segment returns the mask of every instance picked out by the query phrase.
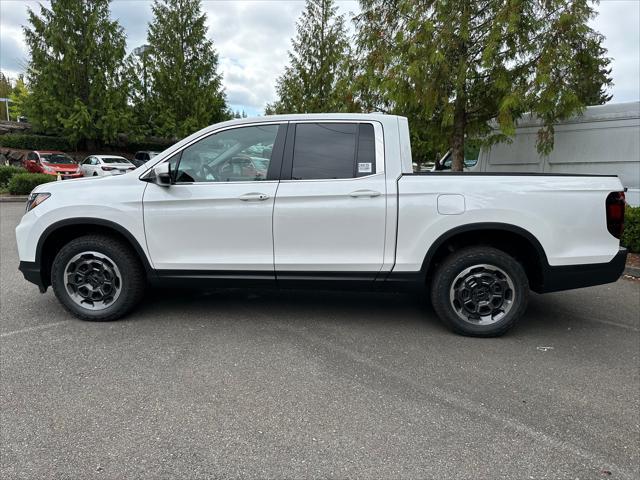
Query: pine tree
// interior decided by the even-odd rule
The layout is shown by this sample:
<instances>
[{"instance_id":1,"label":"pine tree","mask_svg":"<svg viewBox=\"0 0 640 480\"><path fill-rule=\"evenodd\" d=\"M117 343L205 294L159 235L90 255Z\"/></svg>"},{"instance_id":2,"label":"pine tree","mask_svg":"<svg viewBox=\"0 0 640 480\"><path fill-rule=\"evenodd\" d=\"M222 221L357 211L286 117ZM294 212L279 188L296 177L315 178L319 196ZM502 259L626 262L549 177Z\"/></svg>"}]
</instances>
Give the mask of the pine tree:
<instances>
[{"instance_id":1,"label":"pine tree","mask_svg":"<svg viewBox=\"0 0 640 480\"><path fill-rule=\"evenodd\" d=\"M12 86L9 77L4 74L5 73L0 72L0 98L8 98L12 90Z\"/></svg>"},{"instance_id":2,"label":"pine tree","mask_svg":"<svg viewBox=\"0 0 640 480\"><path fill-rule=\"evenodd\" d=\"M122 27L109 17L109 0L52 0L50 10L41 4L39 15L29 8L29 25L23 29L31 56L27 72L28 82L32 92L25 106L29 118L38 130L66 135L73 143L85 142L89 145L113 140L119 131L127 126L126 91L121 82L122 62L125 55L125 37Z\"/></svg>"},{"instance_id":3,"label":"pine tree","mask_svg":"<svg viewBox=\"0 0 640 480\"><path fill-rule=\"evenodd\" d=\"M25 83L23 75L20 75L16 81L12 91L9 97L11 101L9 108L11 119L16 120L25 114L25 105L29 98L30 92Z\"/></svg>"},{"instance_id":4,"label":"pine tree","mask_svg":"<svg viewBox=\"0 0 640 480\"><path fill-rule=\"evenodd\" d=\"M267 105L266 114L283 113L340 112L357 110L349 89L349 79L352 66L350 59L350 50L343 15L338 15L334 0L307 0L305 9L297 23L297 35L292 41L292 49L289 53L289 64L277 81L276 88L278 99L272 104Z\"/></svg>"},{"instance_id":5,"label":"pine tree","mask_svg":"<svg viewBox=\"0 0 640 480\"><path fill-rule=\"evenodd\" d=\"M0 98L9 98L12 91L12 87L10 79L1 72L0 73ZM8 120L6 110L5 100L0 103L0 120Z\"/></svg>"},{"instance_id":6,"label":"pine tree","mask_svg":"<svg viewBox=\"0 0 640 480\"><path fill-rule=\"evenodd\" d=\"M167 137L182 137L208 125L227 119L229 115L222 86L222 79L218 71L218 55L211 40L207 39L206 15L201 12L200 0L155 0L152 8L154 17L148 32L149 56L148 70L153 109L152 123L156 134Z\"/></svg>"},{"instance_id":7,"label":"pine tree","mask_svg":"<svg viewBox=\"0 0 640 480\"><path fill-rule=\"evenodd\" d=\"M452 148L454 170L462 170L465 140L481 138L486 143L505 140L515 132L516 121L526 112L531 112L543 121L538 137L538 150L544 154L553 149L553 123L578 113L588 104L603 103L608 100L607 88L611 83L609 61L602 45L603 37L588 26L595 13L590 0L505 1L501 0L453 0L445 2L434 0L360 0L362 13L357 18L360 73L355 83L359 88L359 97L366 107L401 113L410 117L412 128L412 139L420 154ZM499 133L491 131L490 120L498 121Z\"/></svg>"}]
</instances>

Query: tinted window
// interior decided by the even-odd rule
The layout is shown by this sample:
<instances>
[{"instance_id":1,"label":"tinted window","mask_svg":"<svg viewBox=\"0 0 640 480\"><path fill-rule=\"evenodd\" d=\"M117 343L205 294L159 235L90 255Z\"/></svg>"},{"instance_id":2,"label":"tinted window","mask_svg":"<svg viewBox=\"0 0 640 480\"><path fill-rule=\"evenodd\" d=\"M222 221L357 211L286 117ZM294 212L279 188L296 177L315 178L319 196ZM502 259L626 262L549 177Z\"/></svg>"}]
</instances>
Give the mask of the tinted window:
<instances>
[{"instance_id":1,"label":"tinted window","mask_svg":"<svg viewBox=\"0 0 640 480\"><path fill-rule=\"evenodd\" d=\"M375 138L373 125L369 124L360 124L359 127L357 156L356 173L355 177L370 175L376 173L375 154Z\"/></svg>"},{"instance_id":2,"label":"tinted window","mask_svg":"<svg viewBox=\"0 0 640 480\"><path fill-rule=\"evenodd\" d=\"M103 157L102 159L102 163L114 163L119 164L126 163L130 163L128 160L122 157Z\"/></svg>"},{"instance_id":3,"label":"tinted window","mask_svg":"<svg viewBox=\"0 0 640 480\"><path fill-rule=\"evenodd\" d=\"M242 127L223 131L217 134L211 135L191 145L183 150L175 177L177 182L218 182L241 181L258 181L266 179L271 157L279 126L275 125L263 125L259 126Z\"/></svg>"},{"instance_id":4,"label":"tinted window","mask_svg":"<svg viewBox=\"0 0 640 480\"><path fill-rule=\"evenodd\" d=\"M354 166L356 150L356 132L357 124L321 123L302 123L296 125L293 159L292 178L297 180L350 178L354 177Z\"/></svg>"}]
</instances>

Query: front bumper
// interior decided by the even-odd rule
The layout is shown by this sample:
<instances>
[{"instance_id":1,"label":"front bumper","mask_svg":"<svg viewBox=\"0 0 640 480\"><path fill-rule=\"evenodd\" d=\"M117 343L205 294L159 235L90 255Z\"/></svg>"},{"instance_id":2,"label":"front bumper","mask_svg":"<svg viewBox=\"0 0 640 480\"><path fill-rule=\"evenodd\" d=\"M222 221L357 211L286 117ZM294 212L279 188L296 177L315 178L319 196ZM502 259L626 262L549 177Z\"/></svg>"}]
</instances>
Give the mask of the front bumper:
<instances>
[{"instance_id":1,"label":"front bumper","mask_svg":"<svg viewBox=\"0 0 640 480\"><path fill-rule=\"evenodd\" d=\"M62 180L71 179L82 178L84 174L80 173L66 173L60 172L60 177L61 175Z\"/></svg>"},{"instance_id":2,"label":"front bumper","mask_svg":"<svg viewBox=\"0 0 640 480\"><path fill-rule=\"evenodd\" d=\"M547 266L542 273L542 284L533 289L538 293L546 293L592 286L615 282L620 278L625 268L627 255L628 252L626 248L620 247L618 252L611 261L606 263L573 265L565 266Z\"/></svg>"},{"instance_id":3,"label":"front bumper","mask_svg":"<svg viewBox=\"0 0 640 480\"><path fill-rule=\"evenodd\" d=\"M19 269L23 274L24 278L28 281L38 286L41 293L45 293L47 289L48 285L43 279L41 270L40 265L36 262L30 262L20 261L19 265Z\"/></svg>"}]
</instances>

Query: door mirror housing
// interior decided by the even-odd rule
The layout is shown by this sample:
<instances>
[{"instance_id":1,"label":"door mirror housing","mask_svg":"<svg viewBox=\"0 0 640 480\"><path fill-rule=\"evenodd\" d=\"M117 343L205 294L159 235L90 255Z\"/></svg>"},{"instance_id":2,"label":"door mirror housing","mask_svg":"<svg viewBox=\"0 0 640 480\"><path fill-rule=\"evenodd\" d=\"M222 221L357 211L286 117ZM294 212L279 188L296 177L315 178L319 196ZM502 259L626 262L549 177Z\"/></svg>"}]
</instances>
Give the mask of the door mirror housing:
<instances>
[{"instance_id":1,"label":"door mirror housing","mask_svg":"<svg viewBox=\"0 0 640 480\"><path fill-rule=\"evenodd\" d=\"M154 183L158 185L167 187L172 184L172 180L171 167L169 162L163 162L153 167L151 171L145 176L144 180Z\"/></svg>"}]
</instances>

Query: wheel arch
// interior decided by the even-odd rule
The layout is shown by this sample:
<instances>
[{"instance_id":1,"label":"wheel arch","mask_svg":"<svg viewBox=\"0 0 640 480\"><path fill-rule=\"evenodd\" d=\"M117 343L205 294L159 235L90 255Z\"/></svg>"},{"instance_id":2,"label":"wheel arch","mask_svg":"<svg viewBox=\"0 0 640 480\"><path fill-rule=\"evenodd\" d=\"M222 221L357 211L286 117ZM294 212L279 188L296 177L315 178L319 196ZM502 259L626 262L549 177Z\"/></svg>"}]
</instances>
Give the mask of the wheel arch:
<instances>
[{"instance_id":1,"label":"wheel arch","mask_svg":"<svg viewBox=\"0 0 640 480\"><path fill-rule=\"evenodd\" d=\"M536 237L528 231L515 225L502 223L486 223L482 222L465 225L454 228L441 235L429 248L422 263L421 271L427 281L437 268L440 262L449 254L461 248L472 245L485 245L494 247L506 252L521 262L525 269L530 285L533 290L540 288L544 281L545 273L549 266L546 254L542 246Z\"/></svg>"},{"instance_id":2,"label":"wheel arch","mask_svg":"<svg viewBox=\"0 0 640 480\"><path fill-rule=\"evenodd\" d=\"M51 285L51 267L56 254L62 246L75 238L88 234L102 234L117 238L123 241L133 249L143 265L148 277L152 274L153 269L144 250L133 234L128 230L115 222L103 219L78 217L59 221L47 227L38 240L35 263L39 266L42 282L45 287Z\"/></svg>"}]
</instances>

